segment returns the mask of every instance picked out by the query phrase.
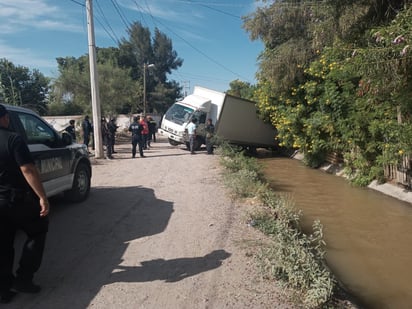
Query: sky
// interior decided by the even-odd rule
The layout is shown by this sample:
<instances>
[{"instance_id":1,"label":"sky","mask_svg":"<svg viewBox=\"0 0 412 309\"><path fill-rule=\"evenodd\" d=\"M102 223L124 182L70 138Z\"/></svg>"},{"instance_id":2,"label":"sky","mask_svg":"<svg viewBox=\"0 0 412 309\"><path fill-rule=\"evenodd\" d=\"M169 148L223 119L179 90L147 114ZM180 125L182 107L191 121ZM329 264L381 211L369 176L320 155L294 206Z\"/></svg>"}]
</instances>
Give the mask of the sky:
<instances>
[{"instance_id":1,"label":"sky","mask_svg":"<svg viewBox=\"0 0 412 309\"><path fill-rule=\"evenodd\" d=\"M149 28L153 37L155 26L171 39L178 56L183 59L183 65L168 78L181 84L185 93L191 93L195 84L218 91L228 91L230 82L237 79L254 84L256 83L255 75L258 69L258 56L263 50L263 42L250 40L249 35L242 27L243 22L241 17L254 12L258 4L255 0L93 0L95 43L97 47L118 47L117 42L123 38L128 38L127 26L136 21ZM87 18L85 0L0 0L0 58L4 58L16 65L40 70L44 75L53 78L58 77L56 57L79 57L88 53L88 43Z\"/></svg>"}]
</instances>

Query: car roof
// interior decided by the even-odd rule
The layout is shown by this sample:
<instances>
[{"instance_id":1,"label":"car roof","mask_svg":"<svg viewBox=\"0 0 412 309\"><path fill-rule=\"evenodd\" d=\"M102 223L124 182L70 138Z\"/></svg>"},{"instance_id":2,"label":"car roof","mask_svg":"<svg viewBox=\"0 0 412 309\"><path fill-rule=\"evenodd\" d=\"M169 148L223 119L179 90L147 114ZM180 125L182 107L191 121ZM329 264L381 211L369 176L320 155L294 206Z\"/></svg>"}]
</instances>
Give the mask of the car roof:
<instances>
[{"instance_id":1,"label":"car roof","mask_svg":"<svg viewBox=\"0 0 412 309\"><path fill-rule=\"evenodd\" d=\"M31 114L38 115L37 113L30 109L19 106L12 105L6 104L1 104L6 107L5 108L9 111L23 112Z\"/></svg>"}]
</instances>

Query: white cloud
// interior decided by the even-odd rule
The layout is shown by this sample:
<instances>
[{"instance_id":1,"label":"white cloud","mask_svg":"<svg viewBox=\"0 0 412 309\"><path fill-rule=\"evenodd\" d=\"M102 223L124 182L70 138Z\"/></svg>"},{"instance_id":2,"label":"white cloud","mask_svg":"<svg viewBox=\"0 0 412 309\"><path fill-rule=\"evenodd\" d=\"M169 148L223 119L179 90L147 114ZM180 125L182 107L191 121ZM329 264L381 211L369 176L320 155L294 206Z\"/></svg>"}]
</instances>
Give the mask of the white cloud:
<instances>
[{"instance_id":1,"label":"white cloud","mask_svg":"<svg viewBox=\"0 0 412 309\"><path fill-rule=\"evenodd\" d=\"M22 49L9 46L4 41L0 40L0 52L1 58L5 58L10 61L17 65L25 66L31 68L46 68L51 69L56 67L56 63L55 59L43 59L35 55L31 49L27 48Z\"/></svg>"},{"instance_id":2,"label":"white cloud","mask_svg":"<svg viewBox=\"0 0 412 309\"><path fill-rule=\"evenodd\" d=\"M4 34L17 33L25 30L29 28L48 30L77 32L82 30L82 28L75 24L71 24L68 16L65 16L64 12L56 6L52 5L45 0L0 0L0 18L2 22L0 25L0 33Z\"/></svg>"},{"instance_id":3,"label":"white cloud","mask_svg":"<svg viewBox=\"0 0 412 309\"><path fill-rule=\"evenodd\" d=\"M181 23L185 24L197 22L204 17L200 10L196 9L196 7L192 5L189 11L187 5L182 6L182 1L168 0L135 1L125 0L118 0L119 4L128 9L139 12L143 14L151 16L156 19L157 18L173 22Z\"/></svg>"}]
</instances>

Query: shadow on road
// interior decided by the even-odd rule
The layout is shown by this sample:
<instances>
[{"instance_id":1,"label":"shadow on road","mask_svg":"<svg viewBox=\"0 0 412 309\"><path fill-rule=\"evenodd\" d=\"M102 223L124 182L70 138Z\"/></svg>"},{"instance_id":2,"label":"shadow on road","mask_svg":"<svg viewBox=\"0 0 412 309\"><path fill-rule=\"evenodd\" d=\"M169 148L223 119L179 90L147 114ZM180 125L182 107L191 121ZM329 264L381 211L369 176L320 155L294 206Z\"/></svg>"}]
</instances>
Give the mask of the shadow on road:
<instances>
[{"instance_id":1,"label":"shadow on road","mask_svg":"<svg viewBox=\"0 0 412 309\"><path fill-rule=\"evenodd\" d=\"M186 278L218 267L222 265L222 261L231 256L232 255L224 250L214 250L214 251L202 257L180 258L170 260L158 259L147 261L143 261L139 267L119 266L116 272L112 274L110 278L111 282L143 282L159 280L163 280L166 282L176 282Z\"/></svg>"},{"instance_id":2,"label":"shadow on road","mask_svg":"<svg viewBox=\"0 0 412 309\"><path fill-rule=\"evenodd\" d=\"M130 242L140 238L157 234L163 232L167 226L173 211L173 203L156 198L153 189L136 186L119 188L113 187L93 187L89 198L85 202L78 204L70 204L61 199L53 199L52 210L50 217L50 225L42 267L36 276L35 281L42 285L43 289L41 293L37 295L18 294L8 308L64 308L67 303L72 308L86 308L102 287L112 280L111 275L119 266ZM20 234L15 248L20 249L23 238Z\"/></svg>"}]
</instances>

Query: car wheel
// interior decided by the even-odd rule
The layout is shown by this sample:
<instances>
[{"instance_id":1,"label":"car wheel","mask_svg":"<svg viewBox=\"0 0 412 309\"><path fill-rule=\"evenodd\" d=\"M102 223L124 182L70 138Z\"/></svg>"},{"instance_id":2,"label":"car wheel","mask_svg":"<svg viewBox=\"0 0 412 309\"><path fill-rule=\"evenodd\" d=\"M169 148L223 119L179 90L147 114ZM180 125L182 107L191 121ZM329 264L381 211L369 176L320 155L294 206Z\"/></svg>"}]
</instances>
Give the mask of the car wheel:
<instances>
[{"instance_id":1,"label":"car wheel","mask_svg":"<svg viewBox=\"0 0 412 309\"><path fill-rule=\"evenodd\" d=\"M90 173L89 169L87 165L83 163L79 163L76 169L74 177L72 189L65 192L65 196L72 202L79 202L84 201L87 197L89 193L90 189Z\"/></svg>"}]
</instances>

